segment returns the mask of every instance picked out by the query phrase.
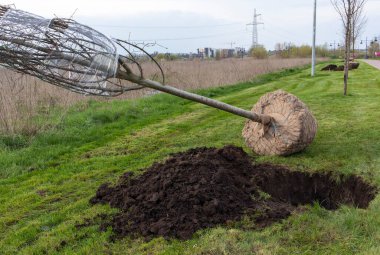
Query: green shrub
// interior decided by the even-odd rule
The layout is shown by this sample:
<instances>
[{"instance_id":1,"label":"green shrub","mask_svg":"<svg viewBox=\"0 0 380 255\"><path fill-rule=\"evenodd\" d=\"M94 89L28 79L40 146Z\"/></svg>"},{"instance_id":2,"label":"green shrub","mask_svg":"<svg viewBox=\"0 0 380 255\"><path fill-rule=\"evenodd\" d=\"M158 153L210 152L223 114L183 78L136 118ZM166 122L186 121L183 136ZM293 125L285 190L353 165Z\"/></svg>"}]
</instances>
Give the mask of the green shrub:
<instances>
[{"instance_id":1,"label":"green shrub","mask_svg":"<svg viewBox=\"0 0 380 255\"><path fill-rule=\"evenodd\" d=\"M259 46L257 47L251 48L249 52L251 56L257 59L264 59L268 57L268 53L264 46Z\"/></svg>"}]
</instances>

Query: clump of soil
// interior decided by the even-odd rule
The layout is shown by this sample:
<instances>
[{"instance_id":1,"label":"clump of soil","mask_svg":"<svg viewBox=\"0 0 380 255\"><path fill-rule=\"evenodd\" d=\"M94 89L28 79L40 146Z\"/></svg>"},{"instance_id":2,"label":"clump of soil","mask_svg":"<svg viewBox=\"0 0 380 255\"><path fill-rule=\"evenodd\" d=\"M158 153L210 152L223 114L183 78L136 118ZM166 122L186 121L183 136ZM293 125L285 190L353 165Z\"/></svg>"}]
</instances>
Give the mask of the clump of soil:
<instances>
[{"instance_id":1,"label":"clump of soil","mask_svg":"<svg viewBox=\"0 0 380 255\"><path fill-rule=\"evenodd\" d=\"M334 64L330 64L326 66L321 69L321 71L332 71L336 70L338 66Z\"/></svg>"},{"instance_id":2,"label":"clump of soil","mask_svg":"<svg viewBox=\"0 0 380 255\"><path fill-rule=\"evenodd\" d=\"M91 198L91 203L108 203L112 206L121 209L110 222L103 224L103 228L111 226L116 236L121 237L129 235L141 235L147 237L159 236L189 239L196 230L241 220L244 215L249 216L258 226L262 227L287 217L300 205L313 203L315 200L328 209L336 209L342 204L348 204L362 208L366 208L371 200L375 197L376 189L357 177L351 177L342 180L338 183L332 180L331 175L316 174L312 175L300 172L291 171L286 168L267 164L259 165L254 165L249 157L241 148L227 146L220 149L199 148L176 154L163 163L156 163L140 175L135 177L130 173L124 174L116 185L104 184L100 186L95 197Z\"/></svg>"},{"instance_id":3,"label":"clump of soil","mask_svg":"<svg viewBox=\"0 0 380 255\"><path fill-rule=\"evenodd\" d=\"M321 71L344 71L344 65L342 65L338 66L334 64L330 64L321 69ZM348 66L349 71L350 70L354 70L359 68L360 64L361 63L355 62L350 62Z\"/></svg>"}]
</instances>

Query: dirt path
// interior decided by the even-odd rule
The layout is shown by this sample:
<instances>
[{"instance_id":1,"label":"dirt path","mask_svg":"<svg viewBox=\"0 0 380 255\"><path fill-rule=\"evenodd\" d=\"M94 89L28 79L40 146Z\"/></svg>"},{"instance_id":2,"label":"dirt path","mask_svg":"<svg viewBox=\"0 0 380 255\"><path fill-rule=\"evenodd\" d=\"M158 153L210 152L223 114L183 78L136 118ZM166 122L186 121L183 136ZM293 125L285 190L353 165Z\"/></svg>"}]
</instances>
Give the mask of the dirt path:
<instances>
[{"instance_id":1,"label":"dirt path","mask_svg":"<svg viewBox=\"0 0 380 255\"><path fill-rule=\"evenodd\" d=\"M380 60L361 60L372 66L380 70Z\"/></svg>"}]
</instances>

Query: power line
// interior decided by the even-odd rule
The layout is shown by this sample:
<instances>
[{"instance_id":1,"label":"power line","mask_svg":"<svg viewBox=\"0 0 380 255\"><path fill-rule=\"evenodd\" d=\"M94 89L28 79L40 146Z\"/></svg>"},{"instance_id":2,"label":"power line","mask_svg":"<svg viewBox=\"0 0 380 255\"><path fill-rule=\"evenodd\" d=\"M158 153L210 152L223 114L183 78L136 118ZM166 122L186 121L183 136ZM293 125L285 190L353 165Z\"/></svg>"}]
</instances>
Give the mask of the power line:
<instances>
[{"instance_id":1,"label":"power line","mask_svg":"<svg viewBox=\"0 0 380 255\"><path fill-rule=\"evenodd\" d=\"M196 29L203 28L223 27L229 26L242 25L242 23L230 23L226 24L222 24L208 25L186 26L134 26L116 25L96 24L91 25L91 26L98 27L119 28L128 28L147 29L187 29L198 28Z\"/></svg>"},{"instance_id":2,"label":"power line","mask_svg":"<svg viewBox=\"0 0 380 255\"><path fill-rule=\"evenodd\" d=\"M132 40L135 41L174 41L189 40L204 39L208 38L219 37L229 35L237 34L241 34L243 32L247 32L244 30L240 30L242 31L236 31L231 33L227 33L208 35L192 37L188 37L172 38L164 38L148 39L144 39Z\"/></svg>"},{"instance_id":3,"label":"power line","mask_svg":"<svg viewBox=\"0 0 380 255\"><path fill-rule=\"evenodd\" d=\"M299 37L299 34L295 33L293 32L295 31L291 31L284 28L280 26L276 23L277 24L270 22L272 21L266 21L266 24L269 24L269 26L274 28L277 32L283 33L284 36L288 36L291 35L295 37Z\"/></svg>"}]
</instances>

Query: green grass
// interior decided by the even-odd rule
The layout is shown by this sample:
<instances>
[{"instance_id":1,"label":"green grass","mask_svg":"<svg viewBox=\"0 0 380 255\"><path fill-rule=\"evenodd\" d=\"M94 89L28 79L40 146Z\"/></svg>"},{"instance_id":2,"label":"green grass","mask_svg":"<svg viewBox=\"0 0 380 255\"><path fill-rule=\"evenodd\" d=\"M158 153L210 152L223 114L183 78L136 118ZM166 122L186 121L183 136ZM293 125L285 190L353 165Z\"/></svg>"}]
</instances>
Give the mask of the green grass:
<instances>
[{"instance_id":1,"label":"green grass","mask_svg":"<svg viewBox=\"0 0 380 255\"><path fill-rule=\"evenodd\" d=\"M150 165L155 161L162 161L171 153L202 146L220 147L227 144L232 144L245 147L241 134L245 119L167 95L157 95L152 97L133 101L92 102L74 107L58 127L40 134L32 139L21 137L0 137L0 254L240 254L380 254L380 197L374 200L368 210L344 207L336 211L327 211L318 205L310 206L306 212L293 214L290 218L261 231L252 231L219 227L197 232L191 240L185 241L157 239L148 242L126 238L113 243L109 241L110 232L98 232L99 223L96 219L93 225L78 229L74 226L103 213L111 214L115 211L106 206L90 206L88 201L101 183L115 181L122 172L137 171ZM345 174L358 174L372 183L380 186L380 127L380 72L363 63L359 70L350 73L349 97L342 96L342 72L321 73L310 79L310 69L295 69L262 76L251 82L226 87L200 91L200 93L249 110L260 96L267 92L281 88L298 96L306 103L318 119L319 129L314 143L303 152L289 157L257 157L258 161L282 164L304 171L332 171Z\"/></svg>"}]
</instances>

